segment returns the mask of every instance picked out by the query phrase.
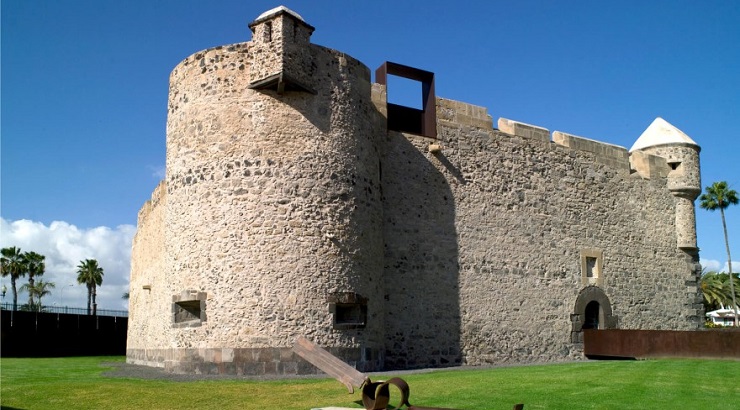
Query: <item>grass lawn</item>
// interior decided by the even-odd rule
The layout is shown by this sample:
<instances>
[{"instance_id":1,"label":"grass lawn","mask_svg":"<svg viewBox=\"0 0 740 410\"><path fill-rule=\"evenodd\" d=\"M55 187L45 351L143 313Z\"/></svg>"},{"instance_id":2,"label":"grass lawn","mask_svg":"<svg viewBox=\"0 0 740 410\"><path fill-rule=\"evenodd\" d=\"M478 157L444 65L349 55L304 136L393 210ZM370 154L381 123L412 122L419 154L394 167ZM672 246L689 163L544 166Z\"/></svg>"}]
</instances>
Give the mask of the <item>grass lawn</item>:
<instances>
[{"instance_id":1,"label":"grass lawn","mask_svg":"<svg viewBox=\"0 0 740 410\"><path fill-rule=\"evenodd\" d=\"M525 403L525 409L740 409L740 361L696 360L650 360L646 361L595 361L565 364L470 370L446 370L402 376L411 387L410 403L422 406L439 406L463 409L511 409L515 403ZM349 395L341 384L332 379L306 379L271 381L222 380L185 382L113 378L104 377L100 374L107 370L101 363L123 361L123 357L86 357L80 358L23 359L7 358L0 360L0 401L3 409L278 409L308 409L321 406L340 406L361 408L359 392ZM397 403L398 393L391 388L391 404Z\"/></svg>"}]
</instances>

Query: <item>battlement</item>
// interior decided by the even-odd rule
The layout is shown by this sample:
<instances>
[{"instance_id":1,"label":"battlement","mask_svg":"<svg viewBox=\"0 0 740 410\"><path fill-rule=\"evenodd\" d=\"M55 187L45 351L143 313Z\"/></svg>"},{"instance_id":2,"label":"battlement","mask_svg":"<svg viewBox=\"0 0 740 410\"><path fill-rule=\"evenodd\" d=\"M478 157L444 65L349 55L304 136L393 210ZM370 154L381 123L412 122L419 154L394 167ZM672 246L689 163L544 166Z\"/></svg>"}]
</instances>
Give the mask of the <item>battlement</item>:
<instances>
[{"instance_id":1,"label":"battlement","mask_svg":"<svg viewBox=\"0 0 740 410\"><path fill-rule=\"evenodd\" d=\"M547 128L499 117L497 124L499 131L506 134L547 143L554 143L562 147L594 154L596 162L611 167L620 172L626 174L637 172L644 179L666 178L671 170L666 159L659 156L649 154L638 150L631 153L624 147L559 131L550 132ZM492 129L492 119L486 108L458 101L442 98L437 98L437 117L441 125L454 125L472 126L487 129ZM386 92L385 86L374 91ZM375 101L384 100L384 97L374 97Z\"/></svg>"},{"instance_id":2,"label":"battlement","mask_svg":"<svg viewBox=\"0 0 740 410\"><path fill-rule=\"evenodd\" d=\"M546 128L505 118L499 118L497 123L499 131L505 134L546 143L552 143L571 150L591 153L597 163L610 167L625 175L636 173L644 179L664 178L677 173L671 174L671 161L675 161L655 153L654 146L679 146L700 149L692 140L663 120L658 118L656 122L662 127L661 132L670 136L670 140L658 138L652 135L644 136L657 126L653 123L638 140L640 146L629 152L625 147L579 136L560 131L551 132ZM435 96L436 120L439 126L470 127L490 130L494 130L491 116L486 107ZM372 100L377 109L384 117L388 118L387 85L375 83L372 86ZM676 143L674 134L680 134L682 139Z\"/></svg>"},{"instance_id":3,"label":"battlement","mask_svg":"<svg viewBox=\"0 0 740 410\"><path fill-rule=\"evenodd\" d=\"M449 123L454 123L460 125L465 125L488 129L492 129L492 117L487 113L487 108L453 100L442 98L437 98L436 105L438 121Z\"/></svg>"},{"instance_id":4,"label":"battlement","mask_svg":"<svg viewBox=\"0 0 740 410\"><path fill-rule=\"evenodd\" d=\"M574 150L593 153L597 162L611 167L623 172L634 173L645 179L667 178L672 170L667 158L652 154L639 150L628 151L625 147L578 136L559 131L553 131L551 140L550 131L545 128L504 118L499 118L498 127L501 132L515 136L547 142L552 142L560 146ZM681 143L681 145L688 146L689 144Z\"/></svg>"},{"instance_id":5,"label":"battlement","mask_svg":"<svg viewBox=\"0 0 740 410\"><path fill-rule=\"evenodd\" d=\"M596 161L603 164L624 172L629 173L630 168L629 161L629 155L627 149L623 147L593 140L564 133L556 130L553 134L553 142L557 144L574 150L590 152L596 155Z\"/></svg>"},{"instance_id":6,"label":"battlement","mask_svg":"<svg viewBox=\"0 0 740 410\"><path fill-rule=\"evenodd\" d=\"M532 125L503 118L499 118L498 125L499 130L505 133L526 138L531 138L545 142L550 142L550 133L548 129Z\"/></svg>"}]
</instances>

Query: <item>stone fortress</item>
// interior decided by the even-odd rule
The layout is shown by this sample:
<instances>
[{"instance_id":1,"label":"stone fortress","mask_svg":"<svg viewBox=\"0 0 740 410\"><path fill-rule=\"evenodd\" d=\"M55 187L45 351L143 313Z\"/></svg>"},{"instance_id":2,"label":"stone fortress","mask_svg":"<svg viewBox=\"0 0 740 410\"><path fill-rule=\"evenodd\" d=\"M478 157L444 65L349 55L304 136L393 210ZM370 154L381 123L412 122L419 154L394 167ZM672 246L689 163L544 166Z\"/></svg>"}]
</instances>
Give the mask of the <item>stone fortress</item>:
<instances>
[{"instance_id":1,"label":"stone fortress","mask_svg":"<svg viewBox=\"0 0 740 410\"><path fill-rule=\"evenodd\" d=\"M363 371L468 365L572 360L582 358L584 328L659 329L691 330L702 324L694 201L700 191L699 146L675 127L657 118L630 149L501 118L495 126L485 108L434 96L434 73L387 62L375 72L375 84L367 67L347 54L309 43L314 28L293 11L280 6L261 15L251 23L252 41L203 50L185 59L171 72L167 129L166 177L141 209L132 253L127 361L177 372L249 374L303 374L317 371L290 350L296 337L304 336ZM421 82L423 109L411 108L386 102L388 75Z\"/></svg>"}]
</instances>

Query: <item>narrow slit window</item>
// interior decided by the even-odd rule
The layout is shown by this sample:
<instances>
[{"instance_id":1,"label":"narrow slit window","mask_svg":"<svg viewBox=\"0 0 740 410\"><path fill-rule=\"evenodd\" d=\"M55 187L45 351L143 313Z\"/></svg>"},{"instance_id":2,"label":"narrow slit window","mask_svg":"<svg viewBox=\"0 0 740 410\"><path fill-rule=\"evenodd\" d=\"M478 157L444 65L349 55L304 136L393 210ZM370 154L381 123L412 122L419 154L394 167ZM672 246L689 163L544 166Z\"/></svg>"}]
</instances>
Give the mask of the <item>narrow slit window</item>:
<instances>
[{"instance_id":1,"label":"narrow slit window","mask_svg":"<svg viewBox=\"0 0 740 410\"><path fill-rule=\"evenodd\" d=\"M272 22L266 22L264 26L263 38L264 42L271 42L272 40Z\"/></svg>"},{"instance_id":2,"label":"narrow slit window","mask_svg":"<svg viewBox=\"0 0 740 410\"><path fill-rule=\"evenodd\" d=\"M597 259L594 257L586 257L586 276L589 278L597 278L598 276L598 272L596 267Z\"/></svg>"}]
</instances>

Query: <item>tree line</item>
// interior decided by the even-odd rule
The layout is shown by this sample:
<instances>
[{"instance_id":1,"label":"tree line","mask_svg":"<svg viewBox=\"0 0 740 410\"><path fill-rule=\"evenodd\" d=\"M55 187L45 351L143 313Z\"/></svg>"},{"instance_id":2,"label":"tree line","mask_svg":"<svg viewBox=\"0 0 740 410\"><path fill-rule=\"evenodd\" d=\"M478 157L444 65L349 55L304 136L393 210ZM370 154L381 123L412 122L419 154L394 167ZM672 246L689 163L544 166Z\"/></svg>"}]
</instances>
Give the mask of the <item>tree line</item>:
<instances>
[{"instance_id":1,"label":"tree line","mask_svg":"<svg viewBox=\"0 0 740 410\"><path fill-rule=\"evenodd\" d=\"M45 256L32 251L22 252L20 248L14 247L2 248L0 262L2 277L10 277L12 295L13 299L13 311L18 310L18 290L28 292L29 298L28 303L23 306L24 310L41 311L42 307L41 298L50 294L55 287L55 283L39 279L45 272ZM84 259L77 267L77 283L87 287L87 313L95 316L97 310L96 295L97 287L102 285L104 271L95 259ZM17 288L18 280L23 277L27 277L27 283ZM3 289L3 296L7 290Z\"/></svg>"}]
</instances>

